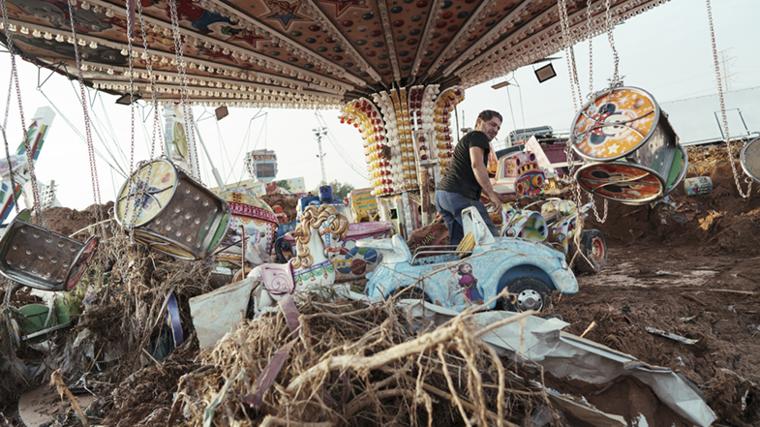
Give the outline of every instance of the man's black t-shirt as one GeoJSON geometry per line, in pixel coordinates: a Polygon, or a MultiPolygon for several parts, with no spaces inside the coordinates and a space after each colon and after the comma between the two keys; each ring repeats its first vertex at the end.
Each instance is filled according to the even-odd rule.
{"type": "Polygon", "coordinates": [[[471,164],[470,147],[480,147],[483,151],[483,164],[486,165],[490,149],[489,139],[486,134],[480,131],[471,131],[464,136],[455,147],[453,157],[453,161],[445,175],[439,184],[438,189],[450,192],[458,193],[470,199],[477,200],[480,198],[481,188],[475,177],[471,164]]]}

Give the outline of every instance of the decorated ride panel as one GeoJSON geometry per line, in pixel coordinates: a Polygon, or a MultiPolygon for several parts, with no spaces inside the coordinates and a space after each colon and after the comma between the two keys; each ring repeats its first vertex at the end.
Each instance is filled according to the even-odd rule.
{"type": "Polygon", "coordinates": [[[540,168],[534,153],[525,151],[527,152],[516,152],[501,158],[497,161],[496,172],[494,180],[494,190],[500,193],[515,193],[521,197],[534,197],[542,194],[546,183],[546,173],[540,168]]]}
{"type": "Polygon", "coordinates": [[[231,262],[235,264],[241,264],[241,240],[245,239],[245,260],[254,266],[271,261],[271,253],[278,224],[277,216],[267,204],[252,193],[242,189],[223,190],[219,195],[228,203],[231,215],[227,233],[223,239],[222,246],[230,246],[217,256],[218,260],[231,262]]]}
{"type": "Polygon", "coordinates": [[[740,156],[740,162],[743,169],[746,174],[755,181],[760,182],[760,137],[747,143],[742,149],[740,156]]]}
{"type": "Polygon", "coordinates": [[[548,233],[548,229],[544,217],[538,212],[527,210],[518,210],[509,206],[503,210],[502,229],[501,236],[520,238],[540,242],[546,240],[548,233]]]}
{"type": "Polygon", "coordinates": [[[610,163],[592,163],[582,166],[576,173],[576,180],[583,190],[608,199],[629,204],[641,204],[653,201],[662,196],[665,188],[663,180],[654,171],[636,164],[624,162],[614,162],[610,163]]]}
{"type": "Polygon", "coordinates": [[[134,230],[135,239],[148,245],[153,249],[181,259],[193,260],[203,258],[211,254],[218,245],[227,229],[230,216],[226,203],[167,160],[159,159],[149,162],[143,163],[128,179],[119,191],[115,206],[116,216],[121,226],[127,230],[134,230]]]}
{"type": "Polygon", "coordinates": [[[579,155],[588,160],[605,161],[618,159],[635,151],[649,140],[657,129],[661,115],[659,106],[651,95],[642,89],[631,87],[619,87],[599,93],[595,99],[586,104],[576,116],[572,127],[571,140],[572,147],[579,155]]]}
{"type": "MultiPolygon", "coordinates": [[[[376,239],[390,237],[392,230],[392,224],[385,222],[366,222],[362,223],[352,223],[348,225],[348,230],[343,239],[336,239],[326,234],[322,236],[325,244],[325,253],[335,269],[335,282],[341,282],[362,279],[366,273],[372,271],[381,260],[376,250],[366,247],[357,247],[356,241],[364,239],[376,239]]],[[[294,242],[295,240],[292,235],[286,235],[285,239],[294,242]]]]}
{"type": "Polygon", "coordinates": [[[0,274],[11,280],[32,288],[48,291],[71,290],[76,286],[92,260],[98,245],[98,238],[93,236],[83,243],[29,222],[30,212],[26,210],[18,214],[0,240],[0,274]]]}

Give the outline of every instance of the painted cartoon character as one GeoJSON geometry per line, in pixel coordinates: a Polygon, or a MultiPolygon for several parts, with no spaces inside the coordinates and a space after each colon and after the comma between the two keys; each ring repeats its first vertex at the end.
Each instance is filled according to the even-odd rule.
{"type": "Polygon", "coordinates": [[[457,268],[457,273],[459,277],[458,283],[464,290],[464,295],[468,302],[475,304],[483,304],[483,297],[477,287],[478,280],[474,275],[472,265],[468,263],[462,263],[457,268]]]}
{"type": "Polygon", "coordinates": [[[595,127],[591,132],[589,140],[592,145],[599,145],[604,143],[609,138],[616,138],[630,127],[623,124],[628,122],[636,116],[631,111],[617,110],[615,103],[606,103],[598,108],[597,114],[593,114],[591,118],[595,121],[595,127]]]}

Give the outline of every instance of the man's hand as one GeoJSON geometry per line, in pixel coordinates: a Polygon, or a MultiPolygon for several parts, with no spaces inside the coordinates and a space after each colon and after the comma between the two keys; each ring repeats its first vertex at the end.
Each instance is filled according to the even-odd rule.
{"type": "Polygon", "coordinates": [[[502,201],[500,197],[495,191],[492,191],[488,193],[487,194],[489,200],[489,204],[492,208],[492,209],[496,211],[500,211],[502,208],[502,201]]]}

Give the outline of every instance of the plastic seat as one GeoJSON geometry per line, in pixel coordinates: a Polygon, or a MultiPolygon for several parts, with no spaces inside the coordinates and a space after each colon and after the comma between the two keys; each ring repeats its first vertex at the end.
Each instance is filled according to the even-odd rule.
{"type": "Polygon", "coordinates": [[[39,226],[27,222],[31,216],[27,209],[18,214],[0,240],[0,274],[19,284],[40,290],[51,291],[71,290],[76,286],[95,253],[99,240],[94,236],[83,243],[39,226]]]}

